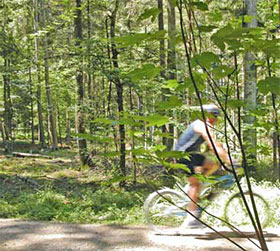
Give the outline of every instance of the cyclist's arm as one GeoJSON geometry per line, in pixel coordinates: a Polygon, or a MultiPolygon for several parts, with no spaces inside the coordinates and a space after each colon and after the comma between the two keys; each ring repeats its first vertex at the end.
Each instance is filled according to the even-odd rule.
{"type": "Polygon", "coordinates": [[[208,135],[204,122],[200,121],[202,123],[197,123],[197,124],[194,129],[198,134],[202,135],[202,136],[206,142],[212,152],[215,153],[214,148],[214,146],[219,156],[226,164],[230,165],[230,161],[227,153],[223,147],[222,148],[222,144],[216,141],[213,136],[213,129],[209,126],[208,125],[208,130],[211,138],[212,140],[212,144],[208,135]]]}

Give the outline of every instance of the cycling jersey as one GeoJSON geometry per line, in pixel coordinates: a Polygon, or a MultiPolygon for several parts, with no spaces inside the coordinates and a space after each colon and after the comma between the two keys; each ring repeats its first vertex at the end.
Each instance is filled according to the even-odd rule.
{"type": "Polygon", "coordinates": [[[205,141],[203,137],[194,130],[195,126],[199,123],[201,123],[201,121],[200,120],[196,120],[190,124],[187,129],[183,132],[179,138],[175,148],[176,151],[193,152],[199,152],[200,150],[200,145],[205,141]]]}

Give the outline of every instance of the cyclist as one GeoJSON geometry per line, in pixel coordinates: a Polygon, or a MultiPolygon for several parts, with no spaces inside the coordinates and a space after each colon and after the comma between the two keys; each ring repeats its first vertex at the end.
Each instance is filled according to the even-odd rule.
{"type": "Polygon", "coordinates": [[[215,148],[219,156],[226,164],[230,164],[229,158],[227,153],[222,146],[222,144],[216,141],[213,136],[213,127],[216,123],[220,114],[220,110],[215,104],[210,104],[206,105],[203,105],[203,110],[206,118],[205,122],[199,119],[198,119],[191,123],[185,131],[181,134],[175,147],[175,151],[183,151],[189,153],[189,158],[183,158],[176,162],[181,164],[185,164],[190,171],[187,175],[190,186],[188,194],[192,201],[188,205],[187,210],[191,212],[195,217],[189,214],[179,229],[192,228],[199,228],[205,226],[194,217],[199,218],[200,214],[197,204],[199,201],[199,194],[201,186],[200,180],[196,177],[195,173],[200,173],[207,176],[215,172],[219,167],[218,163],[212,159],[206,156],[199,150],[202,143],[206,142],[209,148],[213,152],[215,152],[214,148],[215,148]]]}

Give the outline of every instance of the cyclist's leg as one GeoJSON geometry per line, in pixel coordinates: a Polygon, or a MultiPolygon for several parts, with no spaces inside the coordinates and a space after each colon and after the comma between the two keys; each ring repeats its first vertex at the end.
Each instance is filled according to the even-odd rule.
{"type": "Polygon", "coordinates": [[[190,196],[190,203],[188,203],[187,210],[192,214],[189,214],[180,228],[183,230],[184,228],[195,227],[199,227],[204,226],[198,221],[197,221],[195,217],[197,217],[198,218],[200,213],[198,209],[197,203],[199,202],[199,196],[201,184],[200,180],[195,176],[194,176],[196,172],[195,171],[198,167],[202,167],[202,172],[203,170],[203,165],[206,157],[201,154],[191,154],[189,160],[181,161],[180,159],[180,163],[186,164],[190,171],[191,172],[187,174],[190,187],[188,193],[189,198],[190,196]]]}
{"type": "Polygon", "coordinates": [[[199,194],[201,185],[199,180],[198,178],[194,176],[190,176],[189,178],[188,176],[188,181],[190,185],[190,187],[188,193],[189,196],[191,200],[189,204],[188,202],[187,210],[190,211],[197,211],[198,206],[197,205],[198,201],[199,203],[199,194]]]}
{"type": "Polygon", "coordinates": [[[203,173],[205,176],[209,176],[215,172],[219,169],[219,165],[215,159],[211,157],[207,156],[204,161],[203,166],[203,173]]]}

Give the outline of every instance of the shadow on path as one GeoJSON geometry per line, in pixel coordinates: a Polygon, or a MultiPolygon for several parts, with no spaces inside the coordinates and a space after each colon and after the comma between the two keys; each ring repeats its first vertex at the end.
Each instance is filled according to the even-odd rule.
{"type": "Polygon", "coordinates": [[[31,251],[66,250],[81,250],[85,251],[90,250],[112,250],[113,247],[118,246],[138,246],[149,245],[145,240],[145,235],[147,229],[139,227],[131,228],[113,225],[101,225],[99,226],[87,224],[70,224],[41,222],[36,222],[13,220],[0,220],[0,250],[3,251],[10,250],[8,251],[25,250],[31,251]]]}

